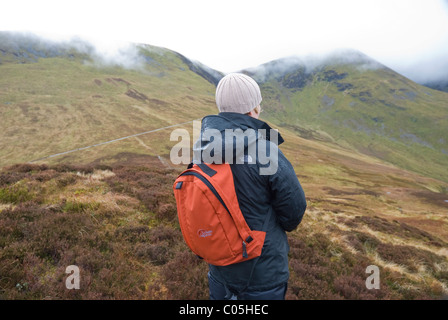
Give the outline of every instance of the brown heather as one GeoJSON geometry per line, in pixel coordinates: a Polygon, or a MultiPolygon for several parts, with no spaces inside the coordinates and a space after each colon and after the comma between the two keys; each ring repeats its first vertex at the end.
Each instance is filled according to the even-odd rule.
{"type": "MultiPolygon", "coordinates": [[[[208,299],[207,264],[190,252],[183,240],[177,219],[175,200],[172,193],[172,184],[180,169],[170,169],[163,166],[157,158],[147,156],[135,161],[108,166],[97,164],[79,166],[63,165],[52,166],[23,164],[11,166],[0,171],[0,299],[208,299]],[[81,278],[80,290],[69,290],[65,288],[66,268],[69,264],[79,266],[81,278]]],[[[351,215],[350,210],[360,209],[343,201],[338,207],[338,201],[318,197],[309,199],[309,208],[300,227],[288,235],[290,247],[290,279],[286,299],[439,299],[445,294],[448,281],[448,263],[446,253],[447,242],[431,233],[405,223],[383,218],[375,215],[351,215]],[[380,267],[381,290],[367,290],[366,285],[366,267],[373,264],[380,267]]],[[[364,192],[365,196],[378,197],[378,195],[364,192]]],[[[353,197],[356,193],[346,192],[346,196],[353,197]]]]}

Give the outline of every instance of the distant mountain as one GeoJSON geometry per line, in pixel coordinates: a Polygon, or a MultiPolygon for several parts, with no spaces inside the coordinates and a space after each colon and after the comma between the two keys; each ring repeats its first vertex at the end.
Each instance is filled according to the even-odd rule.
{"type": "Polygon", "coordinates": [[[213,69],[197,61],[193,61],[180,54],[177,55],[181,58],[181,59],[190,69],[192,71],[199,75],[208,81],[216,86],[224,75],[222,72],[213,69]]]}
{"type": "Polygon", "coordinates": [[[149,64],[154,60],[142,51],[149,48],[160,52],[164,50],[178,56],[181,60],[189,69],[202,77],[211,83],[216,85],[223,76],[223,73],[208,67],[197,61],[193,61],[178,53],[167,49],[158,48],[145,44],[132,44],[130,43],[128,47],[118,48],[114,55],[110,56],[105,52],[98,51],[94,44],[78,38],[59,42],[41,38],[33,34],[27,33],[0,32],[0,63],[28,63],[37,62],[41,58],[50,58],[61,57],[73,59],[75,56],[98,63],[103,64],[117,65],[127,68],[132,67],[134,68],[149,64]],[[124,60],[129,58],[129,62],[124,60]]]}
{"type": "Polygon", "coordinates": [[[399,166],[432,176],[448,180],[448,113],[448,93],[429,89],[410,80],[363,54],[352,50],[344,50],[319,58],[306,58],[291,57],[277,60],[243,71],[260,81],[264,95],[263,108],[267,119],[281,126],[293,128],[302,136],[330,141],[349,147],[353,147],[356,151],[371,155],[399,166]]]}
{"type": "Polygon", "coordinates": [[[435,90],[444,91],[444,92],[448,92],[448,80],[439,80],[441,81],[436,81],[425,83],[422,84],[424,85],[435,90]]]}
{"type": "Polygon", "coordinates": [[[359,51],[351,49],[340,49],[327,54],[304,56],[291,56],[278,59],[265,63],[256,67],[245,69],[241,71],[251,76],[259,82],[266,82],[273,79],[280,81],[286,77],[290,78],[292,73],[297,73],[294,77],[296,81],[301,82],[295,84],[291,83],[289,87],[294,86],[298,88],[306,85],[306,81],[300,81],[310,79],[309,76],[321,70],[327,66],[336,65],[357,65],[360,70],[376,69],[381,68],[387,68],[376,61],[359,51]]]}

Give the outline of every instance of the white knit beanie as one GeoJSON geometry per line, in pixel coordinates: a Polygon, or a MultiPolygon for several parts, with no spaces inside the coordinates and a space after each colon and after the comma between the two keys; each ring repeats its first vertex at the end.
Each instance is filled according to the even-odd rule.
{"type": "Polygon", "coordinates": [[[221,79],[217,86],[216,93],[216,97],[215,97],[217,106],[220,112],[233,112],[245,114],[251,111],[261,103],[262,99],[260,89],[257,83],[250,77],[241,73],[231,73],[221,79]]]}

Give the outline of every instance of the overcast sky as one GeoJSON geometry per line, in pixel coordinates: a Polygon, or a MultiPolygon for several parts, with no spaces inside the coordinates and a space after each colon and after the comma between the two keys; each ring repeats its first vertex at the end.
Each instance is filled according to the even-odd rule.
{"type": "Polygon", "coordinates": [[[105,46],[116,41],[145,43],[168,48],[223,72],[229,72],[255,66],[281,57],[325,52],[337,48],[353,48],[361,51],[382,63],[417,81],[443,77],[448,80],[448,0],[269,0],[160,0],[156,1],[144,0],[108,1],[90,0],[67,1],[63,0],[13,0],[2,3],[0,14],[0,30],[28,31],[60,38],[77,35],[105,46]]]}

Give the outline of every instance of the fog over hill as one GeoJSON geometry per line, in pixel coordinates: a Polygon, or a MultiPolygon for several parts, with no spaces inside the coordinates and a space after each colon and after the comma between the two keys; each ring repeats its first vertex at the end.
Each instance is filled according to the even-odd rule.
{"type": "MultiPolygon", "coordinates": [[[[3,60],[11,60],[6,56],[12,56],[12,60],[19,63],[36,62],[40,58],[63,57],[73,58],[73,54],[83,55],[87,63],[91,63],[99,67],[104,66],[119,66],[126,69],[143,70],[145,64],[154,62],[154,60],[142,54],[139,48],[143,48],[151,50],[155,52],[163,53],[163,48],[158,48],[147,44],[125,43],[94,43],[87,40],[76,37],[66,40],[54,40],[43,38],[31,33],[7,32],[0,32],[0,64],[3,60]]],[[[188,66],[192,71],[200,75],[210,82],[216,84],[223,75],[222,73],[206,66],[199,62],[187,58],[179,53],[176,53],[188,66]]]]}
{"type": "Polygon", "coordinates": [[[265,82],[271,77],[281,77],[288,73],[292,73],[300,68],[305,74],[310,74],[329,65],[335,65],[348,64],[355,65],[360,71],[373,69],[386,68],[385,66],[359,51],[352,49],[339,49],[328,53],[303,56],[298,56],[298,55],[277,59],[252,68],[244,69],[241,72],[245,73],[253,77],[260,82],[265,82]]]}
{"type": "MultiPolygon", "coordinates": [[[[49,57],[67,54],[72,50],[87,55],[97,64],[110,65],[117,65],[131,69],[141,69],[147,60],[139,54],[138,46],[148,46],[140,43],[99,41],[87,40],[76,36],[66,39],[53,39],[27,32],[19,32],[1,31],[0,36],[2,47],[0,53],[5,54],[8,50],[15,53],[17,59],[36,59],[40,57],[49,57]]],[[[369,57],[360,51],[348,48],[341,48],[325,52],[311,54],[282,57],[251,68],[243,69],[248,73],[255,69],[260,74],[265,67],[267,72],[277,69],[279,71],[298,64],[304,65],[308,71],[327,63],[338,63],[349,62],[359,64],[366,68],[387,67],[383,64],[369,57]]],[[[428,61],[422,61],[427,71],[423,73],[418,71],[422,67],[416,67],[415,71],[409,66],[403,69],[405,76],[418,83],[437,90],[446,91],[448,80],[445,74],[446,66],[437,66],[428,61]]],[[[178,53],[189,66],[211,82],[216,84],[224,73],[209,67],[191,57],[187,57],[182,54],[178,53]]],[[[258,80],[262,81],[263,77],[259,75],[258,80]]],[[[0,63],[2,57],[0,54],[0,63]]]]}
{"type": "Polygon", "coordinates": [[[425,83],[424,84],[424,85],[433,89],[441,91],[448,92],[448,80],[440,80],[438,81],[433,81],[425,83]]]}

